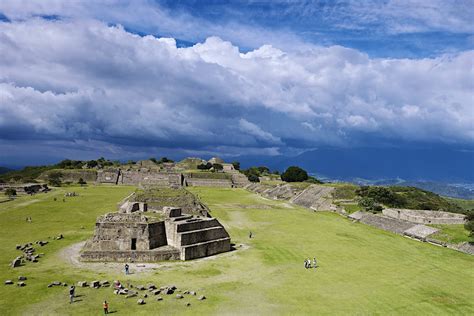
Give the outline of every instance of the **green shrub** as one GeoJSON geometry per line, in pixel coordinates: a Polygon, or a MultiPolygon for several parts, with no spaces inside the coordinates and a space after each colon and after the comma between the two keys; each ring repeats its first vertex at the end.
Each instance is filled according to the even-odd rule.
{"type": "Polygon", "coordinates": [[[308,175],[306,171],[299,167],[295,166],[291,166],[281,175],[281,179],[286,182],[300,182],[305,181],[308,179],[308,175]]]}
{"type": "Polygon", "coordinates": [[[7,188],[5,191],[5,195],[9,197],[14,196],[18,195],[17,194],[16,190],[13,188],[7,188]]]}
{"type": "Polygon", "coordinates": [[[250,182],[260,182],[259,177],[257,175],[253,174],[249,174],[247,177],[250,182]]]}

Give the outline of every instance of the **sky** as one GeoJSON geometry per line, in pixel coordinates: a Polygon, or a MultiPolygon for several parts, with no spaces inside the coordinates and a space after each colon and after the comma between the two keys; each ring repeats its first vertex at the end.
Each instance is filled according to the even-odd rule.
{"type": "Polygon", "coordinates": [[[325,146],[341,148],[366,147],[374,148],[422,146],[474,151],[474,0],[323,1],[120,1],[1,0],[0,5],[0,165],[17,165],[49,163],[64,159],[94,159],[100,156],[122,160],[158,157],[265,155],[294,155],[325,146]]]}

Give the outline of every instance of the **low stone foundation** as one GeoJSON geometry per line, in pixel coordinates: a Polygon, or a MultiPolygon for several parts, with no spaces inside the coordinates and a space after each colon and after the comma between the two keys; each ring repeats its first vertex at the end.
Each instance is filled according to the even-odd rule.
{"type": "Polygon", "coordinates": [[[464,224],[465,220],[464,221],[465,216],[461,214],[440,211],[420,210],[398,209],[393,209],[389,208],[383,210],[383,215],[389,217],[414,223],[423,224],[464,224]]]}
{"type": "Polygon", "coordinates": [[[87,250],[82,252],[80,257],[82,261],[101,262],[111,261],[116,262],[151,262],[169,260],[180,260],[180,251],[174,247],[164,246],[159,248],[151,250],[139,251],[89,251],[87,250]]]}

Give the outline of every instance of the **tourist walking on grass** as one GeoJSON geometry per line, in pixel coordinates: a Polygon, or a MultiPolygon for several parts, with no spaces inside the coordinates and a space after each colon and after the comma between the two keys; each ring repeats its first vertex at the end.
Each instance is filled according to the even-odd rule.
{"type": "Polygon", "coordinates": [[[70,302],[71,303],[73,303],[74,299],[75,291],[75,287],[76,286],[72,285],[69,290],[70,302]]]}
{"type": "Polygon", "coordinates": [[[127,264],[125,264],[125,274],[128,275],[129,273],[129,265],[127,264]]]}
{"type": "Polygon", "coordinates": [[[315,256],[313,259],[313,263],[315,270],[317,267],[317,262],[315,256]]]}
{"type": "Polygon", "coordinates": [[[108,310],[109,306],[107,301],[104,301],[103,304],[104,314],[108,314],[109,312],[108,310]]]}

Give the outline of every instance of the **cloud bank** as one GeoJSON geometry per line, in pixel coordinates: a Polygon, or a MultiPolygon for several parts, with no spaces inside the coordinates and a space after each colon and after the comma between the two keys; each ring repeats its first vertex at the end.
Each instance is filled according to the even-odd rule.
{"type": "Polygon", "coordinates": [[[360,51],[339,46],[320,47],[312,45],[289,50],[278,49],[271,45],[264,45],[250,51],[244,51],[234,44],[213,36],[190,47],[178,48],[175,39],[135,35],[119,25],[114,26],[92,19],[46,19],[38,17],[10,22],[0,22],[0,147],[7,148],[13,143],[32,142],[38,147],[52,148],[59,146],[87,150],[87,144],[98,144],[110,154],[125,152],[130,156],[161,150],[169,152],[237,155],[252,153],[277,154],[291,149],[302,150],[322,145],[350,146],[363,144],[372,136],[395,143],[401,141],[434,142],[472,146],[474,142],[473,112],[474,68],[474,51],[442,55],[435,58],[411,59],[372,58],[360,51]]]}

